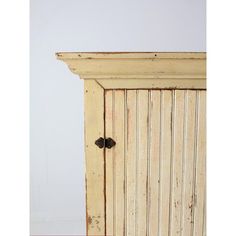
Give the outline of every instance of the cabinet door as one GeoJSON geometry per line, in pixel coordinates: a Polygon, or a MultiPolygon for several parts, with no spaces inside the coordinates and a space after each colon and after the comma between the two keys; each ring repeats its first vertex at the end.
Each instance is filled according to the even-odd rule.
{"type": "Polygon", "coordinates": [[[130,236],[173,236],[177,235],[188,236],[205,236],[205,164],[206,160],[205,119],[205,103],[206,91],[202,90],[105,90],[105,138],[111,137],[116,141],[116,145],[110,149],[105,149],[105,215],[106,235],[121,236],[125,235],[130,236]]]}

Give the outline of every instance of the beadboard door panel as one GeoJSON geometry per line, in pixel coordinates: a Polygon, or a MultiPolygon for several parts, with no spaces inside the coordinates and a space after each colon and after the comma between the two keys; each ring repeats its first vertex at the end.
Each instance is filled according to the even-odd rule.
{"type": "Polygon", "coordinates": [[[106,199],[106,235],[123,236],[141,236],[145,235],[154,236],[173,236],[177,235],[188,236],[204,236],[205,213],[205,90],[105,90],[105,137],[113,137],[117,144],[114,148],[105,150],[105,163],[106,175],[105,179],[106,199]]]}

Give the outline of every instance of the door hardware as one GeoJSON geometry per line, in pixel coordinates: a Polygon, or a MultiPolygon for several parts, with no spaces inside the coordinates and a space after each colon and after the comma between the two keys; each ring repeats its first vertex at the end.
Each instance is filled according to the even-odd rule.
{"type": "Polygon", "coordinates": [[[117,144],[116,143],[112,138],[109,138],[105,139],[101,137],[99,138],[95,141],[95,143],[99,148],[103,148],[105,147],[109,149],[110,149],[117,144]]]}
{"type": "Polygon", "coordinates": [[[105,147],[109,149],[110,149],[117,144],[116,143],[112,138],[107,138],[105,141],[105,147]]]}

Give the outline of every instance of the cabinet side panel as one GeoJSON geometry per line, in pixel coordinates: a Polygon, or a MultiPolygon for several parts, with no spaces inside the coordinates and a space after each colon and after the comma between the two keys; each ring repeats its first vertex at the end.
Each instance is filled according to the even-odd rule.
{"type": "Polygon", "coordinates": [[[105,236],[105,210],[104,179],[104,150],[98,148],[95,144],[95,140],[100,137],[104,137],[104,90],[93,80],[85,81],[85,86],[84,90],[85,96],[85,145],[86,167],[86,204],[87,226],[87,235],[90,236],[94,235],[101,236],[105,236]]]}

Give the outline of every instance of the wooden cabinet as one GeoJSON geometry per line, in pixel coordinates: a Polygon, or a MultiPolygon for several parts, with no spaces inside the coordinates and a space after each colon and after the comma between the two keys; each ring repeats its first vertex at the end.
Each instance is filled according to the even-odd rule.
{"type": "Polygon", "coordinates": [[[57,53],[57,58],[66,62],[71,71],[79,75],[84,80],[85,108],[85,133],[87,228],[87,235],[128,236],[205,236],[206,220],[205,212],[206,206],[205,188],[206,161],[206,53],[57,53]],[[109,138],[115,142],[109,144],[109,138]]]}

